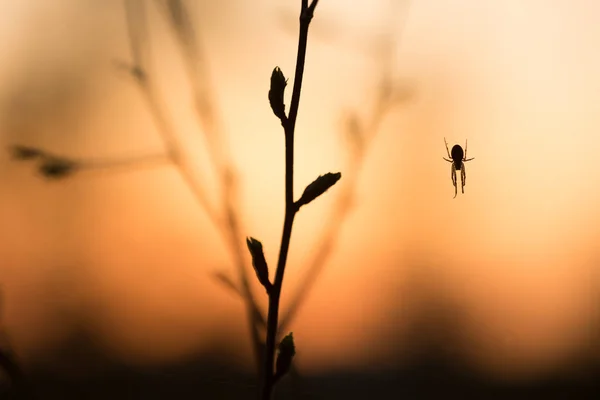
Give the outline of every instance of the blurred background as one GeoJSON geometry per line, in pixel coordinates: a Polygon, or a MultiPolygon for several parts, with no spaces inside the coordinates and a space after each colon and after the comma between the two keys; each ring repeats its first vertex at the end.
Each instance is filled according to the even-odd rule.
{"type": "MultiPolygon", "coordinates": [[[[287,331],[293,331],[297,349],[294,372],[281,382],[280,398],[362,398],[369,396],[508,398],[580,398],[600,388],[600,225],[600,142],[597,132],[600,127],[600,3],[585,1],[378,0],[350,3],[340,0],[321,0],[311,25],[296,137],[295,197],[320,174],[341,171],[341,182],[297,215],[281,302],[287,331]],[[469,143],[466,191],[455,198],[443,138],[451,145],[469,143]]],[[[254,366],[251,308],[266,312],[266,295],[255,279],[244,242],[246,235],[262,240],[272,270],[277,258],[284,212],[284,145],[281,125],[270,109],[267,96],[271,71],[278,65],[289,80],[285,104],[289,106],[297,48],[299,1],[128,1],[1,1],[0,28],[0,327],[3,348],[11,348],[38,398],[181,398],[203,395],[213,398],[253,398],[257,386],[254,366]],[[37,163],[17,160],[11,152],[15,145],[32,147],[74,164],[62,177],[43,176],[37,163]]]]}

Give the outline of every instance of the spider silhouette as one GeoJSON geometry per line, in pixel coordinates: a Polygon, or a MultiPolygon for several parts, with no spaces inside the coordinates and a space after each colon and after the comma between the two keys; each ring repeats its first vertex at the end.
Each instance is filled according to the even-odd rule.
{"type": "Polygon", "coordinates": [[[454,199],[457,195],[457,176],[456,171],[459,170],[461,171],[461,190],[464,195],[464,188],[466,180],[465,162],[473,160],[474,158],[466,159],[467,151],[467,139],[465,143],[465,148],[464,153],[461,146],[457,144],[453,146],[451,152],[448,149],[448,145],[446,139],[444,138],[445,144],[449,159],[443,158],[445,160],[451,163],[451,176],[452,180],[455,190],[455,194],[454,199]]]}

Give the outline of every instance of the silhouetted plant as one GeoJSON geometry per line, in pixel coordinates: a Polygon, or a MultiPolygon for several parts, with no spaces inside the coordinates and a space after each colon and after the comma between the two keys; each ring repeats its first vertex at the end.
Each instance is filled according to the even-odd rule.
{"type": "MultiPolygon", "coordinates": [[[[368,147],[386,114],[394,105],[408,97],[406,90],[395,82],[392,76],[392,63],[393,53],[390,39],[368,47],[381,50],[383,66],[378,66],[379,88],[373,110],[361,118],[358,111],[352,111],[345,115],[345,123],[342,129],[351,146],[351,158],[344,185],[316,248],[303,279],[292,294],[290,304],[284,312],[270,345],[272,350],[265,351],[265,343],[260,336],[261,329],[268,328],[267,319],[260,310],[249,285],[246,261],[240,239],[243,231],[236,194],[237,184],[236,173],[223,140],[223,127],[211,88],[206,59],[185,2],[181,0],[155,0],[156,4],[171,28],[182,55],[191,88],[198,123],[207,141],[209,160],[217,175],[221,207],[212,205],[178,138],[161,99],[148,59],[150,42],[146,22],[146,1],[124,0],[132,62],[117,61],[117,66],[126,71],[139,89],[165,145],[167,155],[148,155],[92,161],[52,155],[34,147],[14,146],[12,153],[17,160],[38,160],[38,170],[48,178],[65,178],[84,170],[122,166],[137,166],[145,161],[170,163],[176,167],[208,216],[223,237],[234,259],[238,274],[238,282],[224,271],[215,272],[214,277],[226,287],[241,296],[245,303],[258,368],[263,371],[268,361],[263,359],[265,353],[272,369],[275,350],[275,339],[280,332],[286,330],[329,257],[339,231],[351,207],[358,174],[362,166],[368,147]]],[[[295,124],[302,74],[298,80],[298,71],[303,69],[308,27],[317,2],[302,1],[298,58],[290,114],[286,117],[283,96],[287,81],[278,67],[273,71],[268,98],[275,115],[279,118],[286,133],[286,171],[289,161],[293,169],[293,134],[288,134],[295,124]],[[288,140],[292,140],[292,146],[288,146],[288,140]]],[[[294,215],[302,205],[307,204],[338,180],[340,174],[327,174],[311,184],[297,202],[293,203],[293,195],[288,199],[288,177],[286,172],[286,215],[285,232],[290,215],[294,215]],[[292,211],[288,213],[288,204],[293,204],[292,211]]],[[[270,286],[264,278],[263,263],[254,264],[256,275],[269,294],[269,308],[270,312],[275,283],[270,286]]],[[[282,241],[280,261],[284,250],[282,241]]]]}
{"type": "Polygon", "coordinates": [[[294,174],[294,139],[296,122],[298,114],[309,28],[318,0],[312,0],[310,5],[307,0],[302,0],[300,15],[300,29],[294,83],[289,113],[285,114],[284,93],[287,81],[282,71],[276,66],[272,73],[270,89],[268,95],[269,102],[275,115],[281,122],[284,129],[285,141],[285,212],[282,236],[278,259],[273,284],[268,279],[268,267],[262,249],[262,244],[254,238],[248,238],[248,246],[251,254],[258,279],[265,288],[269,299],[264,364],[264,369],[261,375],[261,399],[270,400],[275,383],[289,371],[295,351],[295,344],[291,333],[284,337],[278,346],[279,351],[276,363],[275,358],[276,337],[278,332],[280,299],[294,219],[301,207],[311,202],[321,195],[338,181],[341,177],[341,173],[328,173],[319,177],[307,187],[299,200],[295,201],[293,192],[294,174]]]}

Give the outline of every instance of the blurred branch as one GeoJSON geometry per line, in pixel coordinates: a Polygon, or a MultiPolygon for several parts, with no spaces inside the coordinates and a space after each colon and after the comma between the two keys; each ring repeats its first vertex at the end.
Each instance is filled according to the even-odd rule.
{"type": "MultiPolygon", "coordinates": [[[[234,262],[237,268],[240,287],[234,286],[230,279],[223,280],[224,275],[220,276],[220,281],[241,294],[246,304],[246,312],[248,316],[257,367],[261,365],[263,346],[259,330],[261,325],[266,325],[264,318],[257,305],[249,284],[244,253],[240,240],[242,236],[237,197],[237,177],[224,142],[222,123],[216,111],[214,96],[209,84],[210,80],[206,57],[200,46],[186,3],[181,0],[156,0],[156,4],[173,30],[183,56],[194,99],[197,120],[208,144],[208,152],[211,163],[217,172],[221,195],[222,209],[218,209],[209,203],[202,185],[195,177],[192,169],[168,119],[153,84],[146,64],[139,64],[140,60],[132,68],[132,72],[146,100],[151,113],[167,147],[171,160],[178,168],[203,208],[225,240],[234,258],[234,262]]],[[[141,35],[139,31],[146,24],[136,21],[140,18],[144,18],[143,1],[126,0],[127,21],[129,26],[131,51],[135,61],[136,54],[141,54],[140,46],[147,46],[148,42],[138,39],[141,35]],[[137,13],[134,5],[143,10],[137,13]]]]}
{"type": "MultiPolygon", "coordinates": [[[[208,153],[212,163],[216,167],[223,185],[222,190],[233,190],[236,182],[229,182],[234,176],[233,167],[224,138],[222,122],[215,109],[216,99],[210,83],[211,82],[207,59],[198,36],[193,27],[193,23],[185,2],[181,0],[154,0],[169,23],[180,48],[193,95],[197,121],[209,147],[208,153]]],[[[228,194],[224,192],[224,200],[229,198],[228,194]]]]}
{"type": "MultiPolygon", "coordinates": [[[[395,45],[393,27],[398,26],[395,17],[400,13],[396,8],[402,3],[395,0],[392,4],[394,9],[387,15],[391,18],[388,35],[379,39],[371,46],[379,49],[378,69],[379,73],[378,86],[374,103],[367,116],[362,118],[357,110],[350,111],[343,115],[344,124],[341,128],[341,132],[349,145],[350,154],[348,166],[344,174],[344,184],[330,214],[320,238],[316,241],[317,245],[308,263],[308,268],[300,282],[293,293],[288,307],[281,319],[279,332],[285,332],[306,300],[315,283],[323,271],[336,245],[339,234],[355,203],[357,182],[364,165],[366,155],[372,143],[379,132],[384,119],[393,108],[410,98],[411,93],[410,89],[396,83],[393,74],[394,69],[395,45]]],[[[407,0],[403,12],[402,29],[405,23],[408,10],[407,0]]]]}
{"type": "Polygon", "coordinates": [[[149,39],[142,36],[146,33],[145,26],[145,2],[133,0],[125,0],[125,8],[130,37],[130,48],[134,63],[131,67],[131,72],[147,104],[150,113],[165,145],[169,159],[178,169],[200,204],[206,211],[215,224],[219,225],[219,214],[210,204],[202,185],[196,181],[195,175],[183,151],[182,146],[168,117],[166,112],[149,71],[149,66],[140,55],[149,53],[149,39]]]}
{"type": "MultiPolygon", "coordinates": [[[[148,34],[146,14],[146,4],[144,1],[134,0],[125,0],[124,3],[127,22],[127,27],[130,44],[130,48],[133,64],[140,67],[148,65],[148,61],[150,56],[149,51],[148,34]]],[[[143,78],[141,75],[137,78],[143,78]]],[[[141,70],[137,72],[142,72],[141,70]]]]}
{"type": "Polygon", "coordinates": [[[145,165],[163,164],[170,160],[163,154],[153,154],[125,157],[113,157],[89,159],[74,158],[55,154],[39,148],[19,145],[14,145],[9,147],[9,151],[12,155],[13,159],[22,162],[37,162],[37,170],[40,174],[49,179],[60,179],[65,178],[79,171],[108,169],[113,170],[117,168],[139,168],[145,165]]]}

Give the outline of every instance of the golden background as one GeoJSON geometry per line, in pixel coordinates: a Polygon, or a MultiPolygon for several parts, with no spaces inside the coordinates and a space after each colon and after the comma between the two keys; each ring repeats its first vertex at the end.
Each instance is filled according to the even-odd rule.
{"type": "MultiPolygon", "coordinates": [[[[383,117],[356,177],[356,196],[325,269],[291,325],[297,345],[297,368],[314,372],[340,368],[380,368],[406,358],[416,349],[410,327],[432,324],[439,347],[487,374],[513,378],[533,376],[598,359],[599,291],[600,109],[600,3],[589,1],[525,1],[433,0],[349,3],[341,0],[321,0],[311,27],[296,139],[296,196],[320,173],[342,171],[342,180],[324,196],[302,210],[296,220],[282,300],[285,309],[339,197],[352,165],[351,146],[342,129],[351,109],[366,117],[375,99],[378,80],[390,64],[394,81],[407,95],[383,117]],[[451,145],[469,140],[466,192],[454,198],[443,138],[451,145]],[[386,65],[377,46],[390,38],[392,63],[386,65]]],[[[252,369],[252,355],[243,302],[214,279],[215,270],[235,276],[233,261],[223,240],[176,169],[167,162],[136,168],[85,171],[54,182],[41,178],[29,164],[13,161],[8,151],[0,153],[0,282],[2,290],[1,322],[6,335],[26,368],[84,327],[104,351],[131,364],[166,363],[218,348],[234,362],[252,369]]],[[[165,153],[160,136],[133,78],[118,65],[131,61],[124,10],[121,1],[88,2],[58,0],[3,2],[0,17],[0,145],[26,144],[78,159],[165,153]]],[[[297,2],[235,0],[226,2],[193,2],[192,15],[205,55],[226,141],[238,175],[243,234],[262,240],[269,263],[276,261],[282,226],[284,166],[283,132],[267,101],[270,73],[278,65],[292,84],[297,41],[297,2]]],[[[149,3],[148,11],[152,64],[168,114],[214,204],[219,198],[201,130],[196,123],[189,86],[181,56],[166,23],[149,3]]],[[[266,294],[253,282],[253,292],[266,310],[266,294]]]]}

